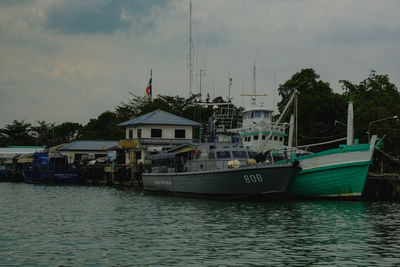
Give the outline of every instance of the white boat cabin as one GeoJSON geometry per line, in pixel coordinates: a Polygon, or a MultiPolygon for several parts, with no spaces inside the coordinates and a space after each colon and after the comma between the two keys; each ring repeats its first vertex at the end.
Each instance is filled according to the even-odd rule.
{"type": "Polygon", "coordinates": [[[273,121],[273,112],[275,111],[262,107],[253,107],[245,110],[242,114],[242,127],[232,130],[239,134],[242,139],[243,145],[248,148],[254,151],[258,151],[258,149],[263,142],[266,142],[267,137],[272,133],[268,142],[266,146],[263,151],[264,152],[271,149],[280,149],[284,147],[284,142],[287,135],[285,132],[288,125],[287,123],[283,123],[277,124],[273,121]]]}

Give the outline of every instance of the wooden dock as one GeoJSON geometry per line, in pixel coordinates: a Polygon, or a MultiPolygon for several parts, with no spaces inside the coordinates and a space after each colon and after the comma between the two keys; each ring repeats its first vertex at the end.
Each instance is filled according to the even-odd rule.
{"type": "Polygon", "coordinates": [[[363,193],[363,200],[400,200],[400,174],[396,173],[377,173],[369,172],[367,180],[363,193]]]}
{"type": "MultiPolygon", "coordinates": [[[[142,183],[141,174],[143,170],[142,166],[139,166],[135,164],[96,164],[92,165],[78,165],[78,169],[80,176],[80,180],[79,184],[86,185],[105,185],[109,186],[118,185],[137,187],[142,188],[142,183]]],[[[392,200],[400,201],[400,173],[378,173],[370,172],[364,189],[362,199],[367,201],[392,200]]],[[[13,182],[24,182],[20,164],[13,164],[13,168],[11,169],[6,177],[1,177],[0,181],[13,182]]]]}

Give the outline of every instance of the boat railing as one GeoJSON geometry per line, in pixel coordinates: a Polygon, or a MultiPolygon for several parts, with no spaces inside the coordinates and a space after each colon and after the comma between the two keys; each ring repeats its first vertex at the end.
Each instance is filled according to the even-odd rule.
{"type": "Polygon", "coordinates": [[[232,129],[238,132],[239,134],[244,133],[246,133],[262,129],[264,131],[268,131],[285,132],[286,129],[288,125],[287,123],[279,123],[277,124],[272,122],[270,123],[261,123],[253,125],[251,127],[232,129]]]}

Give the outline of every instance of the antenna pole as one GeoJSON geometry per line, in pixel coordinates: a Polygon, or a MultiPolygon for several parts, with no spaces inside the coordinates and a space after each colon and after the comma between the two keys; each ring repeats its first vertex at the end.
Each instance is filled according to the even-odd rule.
{"type": "MultiPolygon", "coordinates": [[[[256,66],[254,62],[253,71],[253,94],[256,95],[256,66]]],[[[256,98],[254,95],[252,98],[252,104],[255,105],[256,105],[256,98]]]]}
{"type": "Polygon", "coordinates": [[[228,90],[228,99],[230,102],[230,96],[232,81],[232,79],[230,75],[230,72],[228,72],[228,83],[229,81],[228,90]]]}
{"type": "Polygon", "coordinates": [[[276,70],[274,70],[274,95],[273,99],[274,103],[273,102],[274,108],[274,112],[276,112],[276,70]]]}
{"type": "MultiPolygon", "coordinates": [[[[244,86],[245,80],[246,79],[242,78],[242,94],[244,94],[244,86]]],[[[244,96],[242,96],[242,105],[244,108],[244,96]]]]}
{"type": "Polygon", "coordinates": [[[188,60],[189,70],[189,96],[193,95],[192,94],[193,75],[193,49],[192,30],[192,2],[191,0],[189,6],[190,12],[189,31],[189,56],[188,60]]]}
{"type": "Polygon", "coordinates": [[[204,69],[200,69],[199,71],[200,83],[199,92],[201,97],[202,91],[202,77],[206,76],[205,75],[205,71],[204,69]]]}
{"type": "Polygon", "coordinates": [[[298,145],[298,95],[296,90],[295,99],[295,137],[294,139],[295,147],[299,146],[298,145]]]}

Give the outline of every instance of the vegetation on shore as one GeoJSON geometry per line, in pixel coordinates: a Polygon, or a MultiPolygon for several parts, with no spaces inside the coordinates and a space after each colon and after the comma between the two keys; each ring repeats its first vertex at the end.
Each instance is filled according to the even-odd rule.
{"type": "MultiPolygon", "coordinates": [[[[334,93],[328,82],[321,81],[319,76],[313,69],[309,68],[296,73],[287,81],[279,86],[278,91],[282,99],[278,105],[280,112],[294,90],[298,90],[298,145],[321,142],[346,136],[347,102],[351,100],[354,104],[354,115],[355,137],[361,142],[368,142],[368,131],[381,137],[385,135],[385,151],[400,156],[400,125],[398,121],[390,119],[370,124],[372,122],[400,114],[400,94],[395,85],[390,82],[388,75],[372,71],[367,78],[357,84],[346,80],[341,81],[343,93],[334,93]]],[[[212,106],[202,105],[199,94],[189,97],[158,95],[149,103],[147,96],[138,96],[131,93],[131,99],[126,103],[121,103],[112,111],[105,111],[96,118],[92,119],[85,125],[72,122],[67,122],[59,124],[42,121],[37,121],[37,125],[33,125],[27,122],[15,120],[0,130],[0,146],[15,145],[46,145],[51,146],[78,140],[119,140],[124,138],[124,128],[117,125],[122,122],[158,109],[163,110],[201,123],[206,131],[208,118],[213,112],[212,106]]],[[[220,96],[208,102],[225,102],[220,96]]]]}

